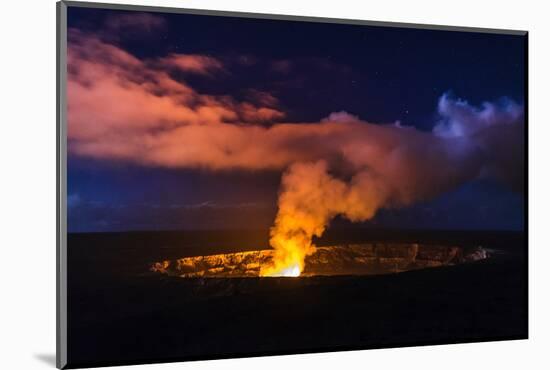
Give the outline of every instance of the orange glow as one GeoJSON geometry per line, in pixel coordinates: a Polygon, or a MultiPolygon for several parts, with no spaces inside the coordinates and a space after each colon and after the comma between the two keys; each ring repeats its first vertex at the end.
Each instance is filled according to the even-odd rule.
{"type": "Polygon", "coordinates": [[[219,70],[223,70],[223,64],[218,60],[208,56],[192,54],[172,54],[167,57],[163,58],[161,62],[169,66],[171,66],[186,72],[208,75],[213,71],[219,70]]]}
{"type": "Polygon", "coordinates": [[[434,245],[420,245],[416,243],[364,243],[317,247],[310,255],[306,256],[304,262],[305,267],[301,272],[299,263],[284,267],[284,261],[274,262],[275,249],[259,250],[200,256],[185,257],[170,261],[166,260],[153,263],[150,267],[150,271],[185,278],[237,278],[265,276],[274,277],[325,276],[357,274],[362,275],[387,274],[419,269],[437,267],[487,259],[491,257],[488,251],[481,247],[475,248],[463,248],[456,246],[434,245]]]}
{"type": "Polygon", "coordinates": [[[296,264],[288,267],[280,272],[280,275],[272,275],[270,276],[290,277],[296,277],[300,276],[301,273],[300,268],[298,264],[296,264]]]}
{"type": "Polygon", "coordinates": [[[304,269],[306,256],[311,254],[316,250],[312,243],[310,234],[304,232],[299,223],[305,221],[296,219],[301,215],[298,213],[285,213],[280,210],[276,220],[275,225],[271,230],[271,238],[270,243],[274,250],[273,258],[270,264],[261,268],[260,272],[260,276],[280,277],[298,277],[304,269]]]}

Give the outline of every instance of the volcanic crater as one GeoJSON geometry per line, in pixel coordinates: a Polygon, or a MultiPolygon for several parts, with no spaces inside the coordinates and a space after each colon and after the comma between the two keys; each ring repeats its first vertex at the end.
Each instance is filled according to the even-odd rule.
{"type": "MultiPolygon", "coordinates": [[[[489,252],[482,247],[467,247],[440,245],[430,245],[414,243],[363,243],[317,247],[314,252],[306,257],[304,270],[298,275],[303,277],[318,276],[351,275],[379,275],[472,262],[489,258],[489,252]]],[[[156,262],[150,265],[150,271],[185,278],[230,278],[259,277],[261,267],[271,265],[275,250],[267,249],[231,253],[186,257],[173,260],[167,260],[156,262]]]]}

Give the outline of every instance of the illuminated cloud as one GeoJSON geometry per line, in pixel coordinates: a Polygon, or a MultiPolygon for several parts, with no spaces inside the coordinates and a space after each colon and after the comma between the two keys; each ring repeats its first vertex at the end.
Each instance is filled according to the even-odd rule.
{"type": "Polygon", "coordinates": [[[80,152],[94,155],[93,151],[83,150],[103,143],[102,146],[109,147],[110,155],[138,160],[134,151],[145,143],[150,141],[153,147],[156,138],[162,134],[175,132],[183,126],[192,125],[218,124],[225,122],[264,122],[282,117],[283,113],[274,108],[272,104],[266,107],[248,102],[239,102],[227,96],[214,96],[197,92],[185,82],[172,78],[166,69],[158,68],[158,61],[140,60],[116,46],[102,41],[96,37],[83,34],[72,29],[69,33],[68,72],[68,96],[69,136],[71,147],[76,153],[80,152]]]}
{"type": "Polygon", "coordinates": [[[523,107],[510,99],[504,98],[497,102],[485,102],[479,107],[472,106],[467,101],[460,99],[455,99],[448,93],[441,96],[438,103],[438,111],[441,117],[441,121],[434,127],[434,133],[440,136],[447,137],[471,136],[480,131],[491,127],[516,124],[523,119],[523,107]]]}
{"type": "Polygon", "coordinates": [[[279,101],[276,97],[271,94],[267,92],[254,89],[248,89],[246,94],[249,99],[254,102],[262,106],[271,107],[276,107],[279,105],[279,101]]]}
{"type": "MultiPolygon", "coordinates": [[[[228,96],[216,96],[199,93],[184,81],[173,79],[167,70],[158,67],[158,61],[140,60],[120,48],[76,31],[71,31],[69,35],[68,91],[69,119],[69,148],[73,154],[109,159],[115,159],[148,165],[167,167],[222,169],[284,169],[294,162],[323,160],[344,165],[339,170],[367,168],[372,172],[388,171],[396,163],[405,162],[410,167],[399,170],[414,177],[415,168],[430,162],[432,168],[460,168],[462,164],[472,162],[487,162],[489,158],[476,156],[491,149],[494,128],[522,129],[522,107],[508,100],[506,104],[497,105],[486,103],[480,109],[446,95],[440,99],[438,108],[441,120],[432,134],[392,124],[385,125],[368,123],[346,112],[333,113],[319,122],[297,123],[274,123],[284,117],[284,113],[273,107],[279,102],[270,94],[253,90],[249,91],[250,101],[239,102],[228,96]],[[272,121],[270,126],[256,125],[272,121]]],[[[521,146],[515,141],[508,144],[510,148],[521,146]]],[[[470,171],[469,178],[477,176],[478,171],[470,171]]]]}
{"type": "Polygon", "coordinates": [[[218,60],[209,56],[186,54],[172,54],[167,57],[162,59],[161,63],[167,66],[175,68],[184,72],[195,73],[197,74],[208,75],[216,71],[223,71],[223,64],[218,60]]]}

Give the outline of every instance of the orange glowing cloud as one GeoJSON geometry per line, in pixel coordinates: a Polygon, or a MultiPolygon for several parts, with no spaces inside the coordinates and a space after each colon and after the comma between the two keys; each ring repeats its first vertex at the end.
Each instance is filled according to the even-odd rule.
{"type": "Polygon", "coordinates": [[[209,75],[213,72],[218,71],[223,71],[223,64],[218,60],[209,56],[188,54],[172,54],[160,60],[164,65],[176,68],[182,71],[187,72],[205,75],[209,75]]]}
{"type": "MultiPolygon", "coordinates": [[[[252,101],[239,102],[228,96],[214,96],[198,92],[184,81],[173,78],[167,70],[158,67],[158,60],[140,60],[118,47],[72,29],[69,34],[68,79],[68,118],[69,148],[72,153],[91,157],[116,159],[148,165],[171,167],[221,169],[272,169],[283,170],[295,162],[324,160],[338,165],[341,171],[368,168],[373,172],[384,172],[384,178],[400,177],[402,173],[413,179],[417,172],[425,176],[408,185],[407,189],[420,188],[433,177],[430,168],[446,168],[461,167],[473,161],[484,162],[479,153],[487,150],[483,137],[501,136],[504,131],[521,129],[522,107],[512,102],[504,107],[489,103],[480,109],[444,96],[438,105],[443,119],[432,133],[392,124],[370,124],[344,112],[334,113],[316,123],[274,123],[284,117],[284,113],[276,108],[278,100],[268,93],[251,89],[248,94],[252,101]],[[444,165],[457,162],[451,166],[444,165]]],[[[481,171],[473,169],[468,176],[475,176],[481,171]]]]}
{"type": "MultiPolygon", "coordinates": [[[[172,78],[166,70],[156,68],[157,61],[140,60],[121,49],[91,36],[72,30],[69,34],[68,73],[68,95],[69,137],[75,150],[99,142],[111,141],[113,151],[120,154],[127,153],[131,157],[136,154],[120,148],[126,148],[125,139],[150,140],[158,134],[175,131],[178,127],[189,125],[217,124],[227,122],[264,122],[284,117],[284,114],[272,106],[259,106],[249,102],[238,102],[227,96],[213,96],[199,93],[183,81],[172,78]]],[[[210,59],[193,58],[196,61],[210,59]]]]}

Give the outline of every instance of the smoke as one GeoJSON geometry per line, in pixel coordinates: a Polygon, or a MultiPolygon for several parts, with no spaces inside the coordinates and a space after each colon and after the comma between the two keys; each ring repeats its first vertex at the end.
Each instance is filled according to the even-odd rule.
{"type": "Polygon", "coordinates": [[[483,167],[479,176],[496,179],[513,190],[522,192],[524,188],[524,112],[523,107],[512,100],[505,97],[494,103],[484,102],[481,107],[477,108],[460,99],[453,99],[450,95],[446,94],[439,99],[438,110],[441,117],[440,121],[434,128],[434,134],[445,137],[465,137],[477,146],[483,154],[483,167]]]}
{"type": "MultiPolygon", "coordinates": [[[[479,177],[490,177],[518,190],[523,190],[523,107],[508,99],[501,100],[498,104],[485,102],[480,109],[446,94],[439,99],[438,110],[441,120],[434,128],[432,133],[423,133],[411,128],[405,128],[399,125],[370,127],[368,123],[360,123],[370,128],[355,127],[352,138],[340,143],[344,162],[352,165],[344,168],[331,166],[324,160],[292,164],[283,177],[278,204],[279,208],[274,225],[271,230],[271,244],[275,249],[274,264],[263,268],[261,274],[265,276],[285,275],[293,269],[303,270],[305,257],[315,251],[312,241],[314,236],[320,237],[333,218],[340,215],[353,222],[370,220],[380,208],[403,207],[419,201],[428,200],[479,177]],[[336,178],[330,172],[340,173],[341,178],[336,178]]],[[[343,112],[331,114],[326,121],[357,122],[358,118],[343,112]]]]}
{"type": "Polygon", "coordinates": [[[69,152],[80,156],[128,162],[146,166],[207,169],[212,171],[245,170],[277,170],[283,172],[276,219],[271,232],[271,244],[275,249],[274,265],[262,268],[262,275],[282,275],[302,271],[305,256],[313,252],[312,237],[321,235],[334,217],[340,215],[354,222],[368,220],[381,208],[397,208],[433,198],[476,178],[492,178],[519,192],[523,189],[524,117],[523,106],[507,98],[494,102],[486,102],[477,107],[447,94],[440,97],[437,107],[438,119],[431,133],[398,124],[370,123],[345,112],[336,112],[317,122],[278,122],[286,116],[277,106],[278,100],[267,92],[255,91],[252,101],[237,101],[231,97],[207,95],[196,90],[180,78],[173,78],[170,69],[174,68],[196,74],[201,70],[211,80],[217,71],[225,71],[221,61],[205,56],[171,56],[154,60],[140,60],[118,47],[72,29],[69,34],[68,94],[69,120],[69,152]]]}
{"type": "Polygon", "coordinates": [[[358,171],[349,182],[334,178],[328,172],[327,162],[321,160],[313,163],[297,163],[292,165],[284,175],[282,181],[282,187],[278,203],[279,207],[274,226],[272,227],[270,243],[275,250],[273,266],[264,266],[261,275],[284,275],[288,269],[302,271],[304,267],[304,261],[306,256],[314,252],[312,241],[313,236],[321,236],[331,219],[338,215],[342,215],[353,221],[359,221],[371,218],[387,197],[389,192],[366,171],[358,171]]]}

